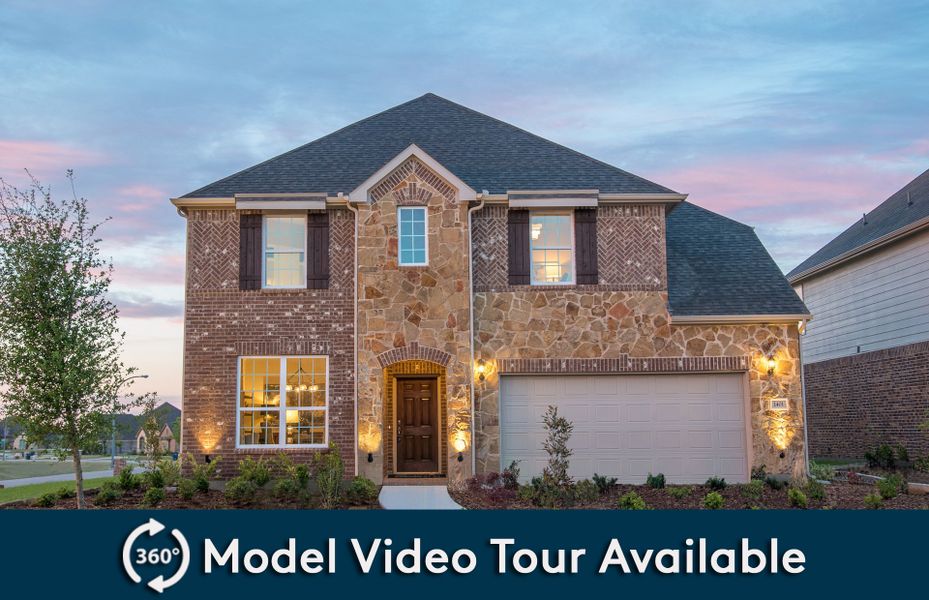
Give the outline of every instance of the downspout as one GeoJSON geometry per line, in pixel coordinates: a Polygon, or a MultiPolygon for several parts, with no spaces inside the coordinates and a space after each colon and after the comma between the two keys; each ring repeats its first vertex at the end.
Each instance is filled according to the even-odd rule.
{"type": "MultiPolygon", "coordinates": [[[[806,477],[810,476],[810,462],[808,437],[807,406],[804,367],[802,357],[802,343],[800,338],[804,335],[801,331],[801,327],[798,325],[798,359],[800,372],[801,388],[801,395],[803,416],[804,444],[805,465],[804,465],[806,477]]],[[[801,322],[801,326],[806,324],[801,322]]]]}
{"type": "Polygon", "coordinates": [[[471,455],[472,477],[476,471],[475,431],[476,419],[475,389],[474,372],[475,355],[474,348],[475,344],[474,333],[474,312],[473,308],[474,298],[473,267],[473,258],[472,243],[473,239],[472,222],[472,214],[484,207],[484,192],[478,194],[479,204],[468,209],[468,257],[469,283],[469,324],[470,346],[470,363],[468,372],[471,380],[470,387],[471,441],[471,455]]]}
{"type": "Polygon", "coordinates": [[[354,461],[354,475],[359,476],[359,448],[358,425],[359,416],[358,411],[358,324],[359,320],[358,311],[358,282],[359,278],[358,267],[358,230],[359,213],[357,208],[353,207],[349,199],[339,192],[337,197],[346,199],[346,208],[352,212],[354,217],[354,222],[353,293],[353,361],[354,366],[353,377],[353,431],[355,460],[354,461]]]}

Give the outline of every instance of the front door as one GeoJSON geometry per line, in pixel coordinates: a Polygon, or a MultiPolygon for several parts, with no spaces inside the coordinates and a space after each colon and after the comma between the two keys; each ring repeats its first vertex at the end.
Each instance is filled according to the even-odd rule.
{"type": "Polygon", "coordinates": [[[438,452],[438,408],[436,378],[423,379],[397,379],[398,398],[397,429],[397,471],[401,473],[434,473],[439,471],[438,452]]]}

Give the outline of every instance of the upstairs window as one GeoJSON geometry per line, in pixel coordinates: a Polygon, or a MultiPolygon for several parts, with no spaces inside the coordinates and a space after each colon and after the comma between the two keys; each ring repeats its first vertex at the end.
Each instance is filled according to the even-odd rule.
{"type": "Polygon", "coordinates": [[[398,260],[400,266],[424,266],[428,264],[427,256],[428,252],[428,246],[426,233],[427,219],[426,207],[399,207],[398,212],[399,238],[399,253],[398,260]]]}
{"type": "Polygon", "coordinates": [[[531,212],[529,219],[530,252],[531,264],[531,284],[536,285],[562,285],[571,284],[575,282],[573,219],[571,213],[531,212]]]}
{"type": "Polygon", "coordinates": [[[307,224],[305,216],[265,216],[263,236],[263,288],[306,288],[306,265],[305,261],[307,224]]]}

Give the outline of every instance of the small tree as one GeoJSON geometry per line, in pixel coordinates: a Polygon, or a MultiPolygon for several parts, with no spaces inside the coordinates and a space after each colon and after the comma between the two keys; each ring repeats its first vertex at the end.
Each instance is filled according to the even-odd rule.
{"type": "Polygon", "coordinates": [[[543,471],[543,476],[558,486],[563,487],[572,485],[573,481],[568,473],[571,456],[573,452],[567,445],[573,431],[573,424],[565,418],[558,415],[558,410],[556,406],[549,406],[543,417],[543,421],[547,434],[543,447],[549,456],[547,465],[543,471]]]}
{"type": "Polygon", "coordinates": [[[22,427],[28,440],[38,442],[55,437],[63,455],[70,454],[74,464],[78,508],[85,507],[80,449],[104,437],[120,383],[134,370],[126,367],[120,358],[124,335],[117,327],[117,307],[107,298],[113,265],[99,256],[98,225],[90,222],[86,200],[74,194],[71,172],[72,195],[64,200],[53,200],[51,193],[33,178],[31,190],[20,191],[0,179],[0,401],[9,415],[22,427]]]}
{"type": "Polygon", "coordinates": [[[155,410],[155,395],[150,395],[145,399],[144,404],[145,408],[140,418],[141,428],[145,436],[144,448],[138,450],[145,455],[149,469],[154,469],[157,463],[163,454],[161,444],[161,431],[163,427],[157,417],[155,410]]]}

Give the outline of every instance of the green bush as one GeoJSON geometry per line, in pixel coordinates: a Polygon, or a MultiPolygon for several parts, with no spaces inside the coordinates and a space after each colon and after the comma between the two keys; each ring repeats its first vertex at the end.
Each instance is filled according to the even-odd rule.
{"type": "Polygon", "coordinates": [[[692,486],[674,486],[666,488],[666,492],[673,498],[680,500],[686,497],[690,496],[693,490],[692,486]]]}
{"type": "Polygon", "coordinates": [[[905,484],[903,477],[898,474],[892,474],[877,483],[878,492],[884,500],[895,498],[900,492],[905,484]]]}
{"type": "Polygon", "coordinates": [[[316,482],[322,498],[323,507],[332,508],[338,505],[341,497],[341,487],[344,468],[338,445],[330,441],[328,452],[317,454],[314,458],[314,470],[316,482]]]}
{"type": "Polygon", "coordinates": [[[707,487],[714,491],[720,491],[726,488],[727,484],[724,478],[713,476],[708,479],[705,483],[706,487],[707,487]]]}
{"type": "Polygon", "coordinates": [[[34,505],[38,507],[47,508],[55,506],[59,498],[56,492],[49,492],[44,494],[43,494],[34,500],[34,505]]]}
{"type": "Polygon", "coordinates": [[[195,483],[197,492],[205,494],[209,492],[209,486],[210,482],[214,477],[222,457],[220,456],[213,458],[211,462],[197,463],[192,454],[187,454],[187,460],[191,467],[191,478],[195,483]]]}
{"type": "Polygon", "coordinates": [[[595,473],[592,478],[593,482],[597,487],[600,494],[604,495],[610,492],[613,487],[617,484],[618,479],[615,477],[606,477],[595,473]]]}
{"type": "Polygon", "coordinates": [[[149,507],[155,507],[165,500],[165,491],[163,487],[149,487],[146,491],[143,497],[142,504],[149,507]]]}
{"type": "Polygon", "coordinates": [[[519,483],[520,471],[519,466],[520,460],[513,460],[508,467],[505,468],[501,473],[501,479],[504,488],[510,490],[517,490],[519,487],[519,483]]]}
{"type": "Polygon", "coordinates": [[[135,490],[141,487],[142,483],[141,478],[133,473],[133,467],[128,465],[120,471],[117,477],[117,483],[119,487],[123,492],[127,492],[135,490]]]}
{"type": "Polygon", "coordinates": [[[892,469],[896,467],[896,454],[893,448],[887,444],[882,444],[870,451],[866,451],[864,457],[867,462],[869,467],[875,468],[892,469]]]}
{"type": "Polygon", "coordinates": [[[527,502],[535,503],[536,495],[536,491],[533,485],[520,485],[517,491],[517,499],[527,502]]]}
{"type": "Polygon", "coordinates": [[[750,480],[759,480],[764,481],[767,476],[765,464],[761,464],[751,469],[750,480]]]}
{"type": "Polygon", "coordinates": [[[646,485],[654,489],[663,489],[666,483],[664,474],[659,472],[656,476],[649,473],[646,480],[646,485]]]}
{"type": "Polygon", "coordinates": [[[557,508],[571,505],[574,501],[573,486],[565,486],[559,485],[548,473],[542,476],[533,478],[530,484],[533,489],[532,500],[538,506],[545,508],[557,508]]]}
{"type": "Polygon", "coordinates": [[[806,509],[808,506],[808,499],[805,493],[798,488],[790,488],[787,493],[790,505],[796,508],[806,509]]]}
{"type": "Polygon", "coordinates": [[[113,481],[106,481],[98,489],[94,501],[95,505],[105,506],[111,504],[123,496],[123,491],[117,482],[113,481]]]}
{"type": "Polygon", "coordinates": [[[810,478],[804,486],[804,491],[809,498],[811,499],[820,501],[825,499],[825,486],[816,479],[810,478]]]}
{"type": "Polygon", "coordinates": [[[630,491],[619,498],[618,503],[619,508],[625,510],[646,510],[648,507],[644,499],[635,492],[630,491]]]}
{"type": "Polygon", "coordinates": [[[898,462],[905,463],[909,463],[909,459],[910,460],[907,448],[903,444],[896,446],[896,457],[898,462]]]}
{"type": "Polygon", "coordinates": [[[762,497],[764,490],[764,481],[757,479],[752,479],[749,483],[741,486],[740,491],[741,496],[747,499],[756,500],[760,499],[762,497]]]}
{"type": "Polygon", "coordinates": [[[705,496],[703,505],[706,509],[715,510],[722,509],[725,503],[724,498],[718,491],[711,491],[705,496]]]}
{"type": "Polygon", "coordinates": [[[913,464],[913,468],[918,471],[925,473],[929,473],[929,456],[918,458],[913,464]]]}
{"type": "Polygon", "coordinates": [[[247,457],[239,462],[239,477],[252,482],[259,488],[264,486],[271,480],[271,471],[267,460],[264,458],[255,459],[251,457],[247,457]]]}
{"type": "Polygon", "coordinates": [[[883,504],[883,500],[879,493],[872,493],[867,495],[864,499],[864,504],[867,509],[877,510],[882,508],[883,504]]]}
{"type": "Polygon", "coordinates": [[[57,490],[56,495],[61,499],[70,499],[76,497],[76,491],[74,488],[63,486],[57,490]]]}
{"type": "Polygon", "coordinates": [[[787,485],[786,481],[780,479],[773,476],[768,476],[765,480],[765,485],[774,490],[780,490],[784,489],[787,485]]]}
{"type": "Polygon", "coordinates": [[[173,487],[177,485],[181,475],[180,461],[176,461],[170,458],[163,458],[157,462],[154,468],[157,471],[161,473],[162,480],[164,481],[164,486],[173,487]]]}
{"type": "Polygon", "coordinates": [[[346,491],[347,500],[351,503],[357,505],[368,505],[376,503],[378,498],[378,489],[376,484],[365,476],[360,475],[353,478],[346,491]]]}
{"type": "Polygon", "coordinates": [[[592,481],[587,479],[576,482],[574,489],[574,495],[576,500],[581,503],[590,503],[595,501],[599,498],[600,494],[598,486],[592,481]]]}
{"type": "Polygon", "coordinates": [[[144,473],[143,478],[144,486],[147,488],[164,488],[166,483],[164,473],[156,467],[144,473]]]}
{"type": "Polygon", "coordinates": [[[291,500],[300,500],[304,498],[307,492],[306,488],[301,488],[298,482],[292,478],[285,477],[275,481],[273,492],[274,496],[280,500],[284,501],[291,500]]]}
{"type": "Polygon", "coordinates": [[[245,478],[240,475],[229,480],[226,484],[224,494],[226,499],[231,502],[237,504],[250,504],[254,502],[257,496],[258,488],[257,484],[253,480],[245,478]]]}
{"type": "Polygon", "coordinates": [[[177,492],[180,497],[185,500],[189,500],[193,498],[197,491],[197,484],[193,479],[181,478],[177,484],[177,492]]]}
{"type": "Polygon", "coordinates": [[[825,464],[821,464],[811,460],[809,464],[810,477],[818,480],[831,481],[835,479],[835,471],[834,467],[825,464]]]}

